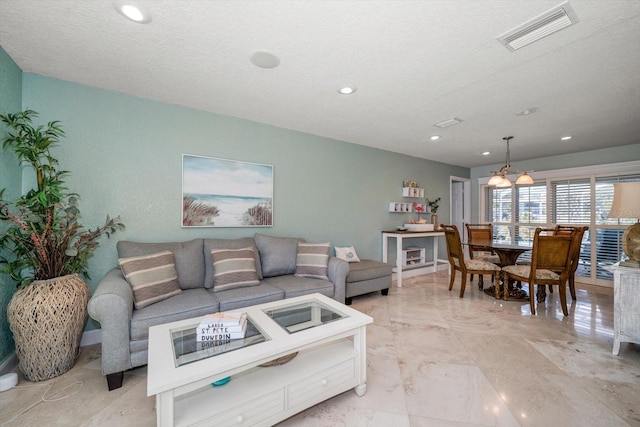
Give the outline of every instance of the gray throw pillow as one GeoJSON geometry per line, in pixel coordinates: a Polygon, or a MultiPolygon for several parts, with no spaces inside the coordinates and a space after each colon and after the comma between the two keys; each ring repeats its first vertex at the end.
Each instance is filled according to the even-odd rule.
{"type": "Polygon", "coordinates": [[[175,266],[178,276],[178,281],[181,289],[186,289],[203,288],[205,273],[205,262],[203,250],[203,239],[195,239],[190,241],[180,242],[152,243],[147,243],[127,241],[121,241],[117,242],[118,257],[123,258],[154,254],[163,251],[169,251],[173,253],[175,260],[175,266]]]}
{"type": "Polygon", "coordinates": [[[204,283],[204,287],[211,290],[214,286],[214,269],[211,254],[211,250],[224,249],[238,249],[250,247],[254,250],[255,263],[255,267],[258,278],[260,281],[263,277],[260,258],[253,238],[249,237],[233,239],[204,239],[204,253],[206,257],[205,262],[204,283]]]}
{"type": "Polygon", "coordinates": [[[238,249],[217,249],[211,250],[211,254],[215,273],[214,278],[214,292],[243,287],[251,286],[255,286],[260,284],[255,267],[254,251],[253,247],[249,247],[238,249]]]}
{"type": "Polygon", "coordinates": [[[182,291],[179,286],[175,266],[174,255],[169,251],[164,251],[159,253],[135,257],[119,258],[118,260],[122,273],[131,286],[133,292],[135,309],[139,309],[181,293],[182,291]]]}
{"type": "Polygon", "coordinates": [[[328,280],[328,267],[330,243],[320,243],[316,244],[308,243],[299,243],[297,251],[297,264],[295,272],[295,276],[317,279],[328,280]]]}
{"type": "Polygon", "coordinates": [[[290,274],[294,274],[296,269],[297,246],[299,242],[304,242],[304,239],[292,238],[274,237],[256,233],[254,236],[255,242],[259,252],[263,277],[271,277],[290,274]]]}

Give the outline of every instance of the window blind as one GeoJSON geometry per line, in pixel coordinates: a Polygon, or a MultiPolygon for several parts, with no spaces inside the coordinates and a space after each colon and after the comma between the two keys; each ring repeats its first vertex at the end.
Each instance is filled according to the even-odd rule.
{"type": "Polygon", "coordinates": [[[595,189],[595,232],[592,234],[595,238],[596,257],[597,261],[596,277],[606,279],[612,279],[612,273],[603,268],[617,262],[622,258],[622,237],[627,226],[637,221],[635,218],[619,219],[613,218],[609,219],[608,215],[612,205],[615,183],[640,181],[640,174],[635,175],[631,175],[600,177],[596,178],[595,189]]]}
{"type": "Polygon", "coordinates": [[[591,186],[589,178],[585,179],[565,180],[551,182],[551,222],[556,224],[587,225],[591,223],[591,186]]]}

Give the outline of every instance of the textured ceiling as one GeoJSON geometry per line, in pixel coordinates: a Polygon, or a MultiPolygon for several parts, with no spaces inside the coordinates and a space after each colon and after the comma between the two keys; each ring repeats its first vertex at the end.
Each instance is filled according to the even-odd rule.
{"type": "Polygon", "coordinates": [[[157,0],[137,1],[151,11],[152,22],[143,26],[123,18],[108,0],[0,0],[0,45],[24,71],[170,103],[177,104],[456,165],[471,167],[504,162],[506,147],[502,137],[512,134],[511,155],[512,161],[640,143],[640,0],[570,1],[579,23],[512,53],[494,38],[561,3],[557,0],[463,1],[247,1],[157,0]],[[280,66],[274,69],[257,68],[248,59],[255,50],[269,50],[281,58],[280,66]],[[433,124],[454,117],[462,118],[462,124],[438,130],[433,124]],[[349,97],[336,92],[344,84],[356,85],[358,91],[349,97]],[[531,107],[539,108],[535,114],[520,117],[516,113],[531,107]],[[571,142],[560,142],[560,136],[573,135],[571,142]],[[428,140],[434,133],[443,137],[435,142],[428,140]],[[490,156],[480,156],[485,149],[493,152],[490,156]]]}

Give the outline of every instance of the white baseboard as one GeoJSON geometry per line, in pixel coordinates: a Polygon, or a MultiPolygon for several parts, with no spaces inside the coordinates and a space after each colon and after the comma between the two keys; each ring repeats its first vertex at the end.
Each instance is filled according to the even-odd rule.
{"type": "Polygon", "coordinates": [[[102,342],[102,336],[101,329],[95,329],[93,330],[84,332],[81,339],[80,346],[82,347],[97,344],[102,342]]]}
{"type": "MultiPolygon", "coordinates": [[[[403,279],[436,272],[439,271],[449,271],[449,265],[448,261],[444,260],[438,260],[438,264],[437,269],[432,265],[430,266],[420,267],[404,270],[402,274],[403,279]]],[[[392,275],[392,280],[397,282],[397,274],[395,271],[392,275]]]]}
{"type": "Polygon", "coordinates": [[[19,362],[15,352],[13,352],[0,363],[0,375],[6,374],[11,372],[18,366],[19,362]]]}
{"type": "MultiPolygon", "coordinates": [[[[87,331],[83,333],[80,344],[81,347],[101,343],[101,338],[102,336],[101,329],[94,329],[96,330],[87,331]]],[[[19,362],[17,356],[15,352],[13,352],[2,361],[0,363],[0,375],[11,372],[18,366],[19,362]]]]}

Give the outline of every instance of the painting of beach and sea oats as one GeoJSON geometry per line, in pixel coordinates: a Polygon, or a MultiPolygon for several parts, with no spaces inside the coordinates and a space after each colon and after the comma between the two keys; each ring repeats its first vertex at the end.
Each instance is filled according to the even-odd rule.
{"type": "Polygon", "coordinates": [[[183,171],[182,194],[183,198],[182,227],[264,227],[273,225],[273,166],[269,165],[206,157],[183,154],[183,171]]]}

